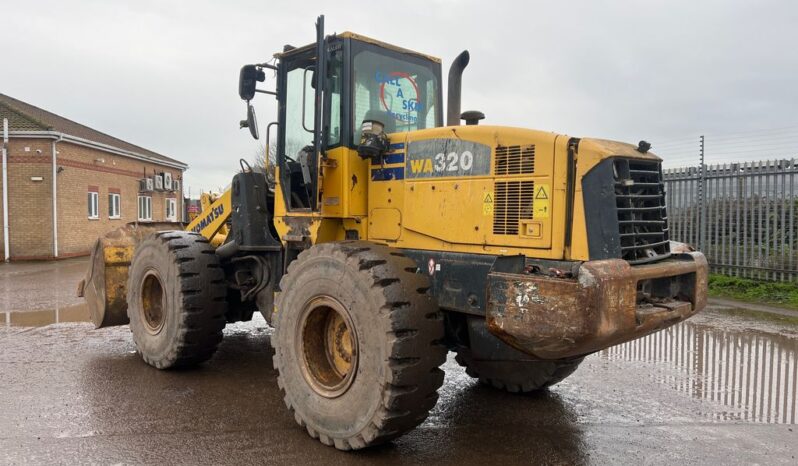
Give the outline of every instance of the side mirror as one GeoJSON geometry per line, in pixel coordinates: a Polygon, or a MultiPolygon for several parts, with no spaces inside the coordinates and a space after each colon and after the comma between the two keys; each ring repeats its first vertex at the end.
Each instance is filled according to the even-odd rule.
{"type": "Polygon", "coordinates": [[[249,101],[253,99],[255,95],[257,82],[264,82],[266,77],[264,71],[255,65],[245,65],[240,69],[239,82],[239,95],[242,100],[249,101]]]}
{"type": "Polygon", "coordinates": [[[253,106],[248,103],[247,106],[247,120],[240,120],[240,128],[249,128],[250,133],[254,139],[259,140],[259,133],[255,111],[253,106]]]}

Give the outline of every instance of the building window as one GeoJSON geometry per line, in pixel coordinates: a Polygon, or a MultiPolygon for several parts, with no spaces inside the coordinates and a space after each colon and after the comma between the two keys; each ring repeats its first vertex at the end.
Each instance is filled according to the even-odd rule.
{"type": "Polygon", "coordinates": [[[149,196],[138,196],[138,221],[152,221],[152,198],[149,196]]]}
{"type": "Polygon", "coordinates": [[[121,197],[119,193],[108,193],[108,214],[110,219],[119,219],[121,216],[121,197]]]}
{"type": "Polygon", "coordinates": [[[176,199],[172,198],[167,198],[165,205],[166,210],[165,215],[167,221],[176,221],[176,199]]]}
{"type": "Polygon", "coordinates": [[[99,215],[98,202],[99,196],[98,192],[88,191],[88,219],[98,219],[99,215]]]}

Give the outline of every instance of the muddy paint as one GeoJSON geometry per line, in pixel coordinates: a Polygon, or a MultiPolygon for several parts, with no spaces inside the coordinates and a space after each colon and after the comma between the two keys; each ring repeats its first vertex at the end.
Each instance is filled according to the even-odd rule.
{"type": "Polygon", "coordinates": [[[487,325],[490,332],[517,349],[539,359],[554,359],[574,357],[590,353],[661,330],[690,317],[705,307],[707,266],[704,256],[697,253],[689,253],[670,260],[633,267],[625,261],[617,259],[586,262],[581,265],[577,279],[563,279],[540,274],[523,275],[493,272],[488,275],[488,302],[486,315],[487,325]],[[639,281],[673,276],[673,281],[680,284],[678,296],[637,301],[639,281]]]}
{"type": "Polygon", "coordinates": [[[182,224],[170,222],[130,223],[109,232],[95,242],[85,278],[77,286],[76,294],[80,297],[85,297],[91,319],[97,328],[127,324],[129,320],[127,314],[127,284],[129,267],[138,244],[155,232],[167,230],[182,230],[182,224]]]}

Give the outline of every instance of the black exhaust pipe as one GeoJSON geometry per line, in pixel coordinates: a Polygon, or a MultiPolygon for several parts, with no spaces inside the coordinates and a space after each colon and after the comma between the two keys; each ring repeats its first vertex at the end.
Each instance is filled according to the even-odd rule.
{"type": "Polygon", "coordinates": [[[466,50],[457,56],[451,65],[448,76],[447,122],[446,126],[456,126],[460,125],[461,107],[461,94],[462,74],[469,62],[470,58],[470,53],[466,50]]]}

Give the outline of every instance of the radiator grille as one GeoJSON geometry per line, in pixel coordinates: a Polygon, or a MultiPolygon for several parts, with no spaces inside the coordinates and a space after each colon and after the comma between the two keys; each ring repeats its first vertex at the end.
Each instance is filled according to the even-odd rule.
{"type": "Polygon", "coordinates": [[[514,146],[497,146],[495,152],[495,175],[531,174],[534,172],[535,154],[535,145],[528,145],[520,146],[516,145],[514,146]]]}
{"type": "Polygon", "coordinates": [[[534,185],[534,181],[508,181],[504,182],[496,181],[494,191],[494,206],[493,233],[503,235],[517,235],[519,232],[519,220],[533,219],[533,205],[534,185]]]}
{"type": "Polygon", "coordinates": [[[655,161],[646,161],[619,159],[614,162],[615,190],[622,258],[633,264],[649,262],[670,256],[669,233],[665,203],[665,193],[660,163],[655,161]]]}

